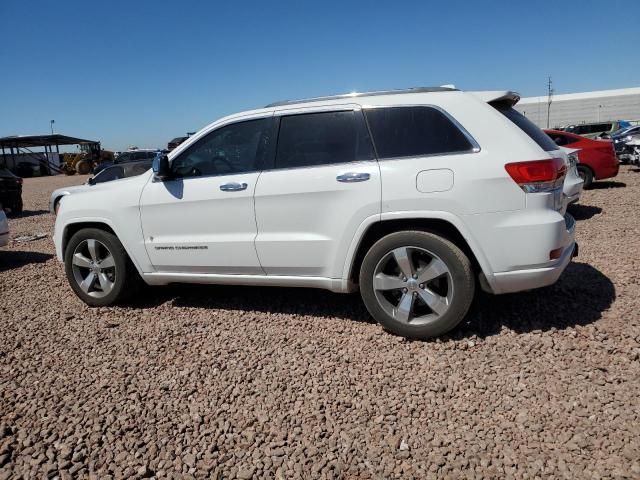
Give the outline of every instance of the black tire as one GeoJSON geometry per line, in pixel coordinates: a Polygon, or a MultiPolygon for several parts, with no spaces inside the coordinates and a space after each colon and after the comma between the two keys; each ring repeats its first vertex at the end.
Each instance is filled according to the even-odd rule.
{"type": "Polygon", "coordinates": [[[92,172],[92,167],[88,160],[82,160],[77,163],[75,167],[77,172],[82,175],[88,174],[92,172]]]}
{"type": "Polygon", "coordinates": [[[141,282],[138,272],[128,256],[124,248],[116,236],[109,232],[94,228],[87,228],[78,231],[70,239],[64,254],[65,270],[67,278],[72,289],[83,302],[90,306],[109,306],[120,303],[130,297],[138,288],[141,282]],[[81,288],[74,273],[73,258],[78,246],[88,240],[97,240],[101,245],[102,252],[106,248],[113,258],[115,266],[109,270],[109,274],[113,274],[113,285],[109,293],[104,296],[97,298],[86,292],[81,288]]]}
{"type": "Polygon", "coordinates": [[[22,198],[17,198],[14,203],[6,205],[11,210],[11,214],[7,214],[12,217],[19,216],[23,211],[23,203],[22,198]]]}
{"type": "Polygon", "coordinates": [[[361,267],[359,278],[361,295],[367,309],[374,319],[390,332],[411,339],[425,339],[439,336],[454,329],[465,317],[473,300],[475,291],[475,279],[471,263],[463,251],[450,241],[432,233],[417,231],[404,231],[387,235],[374,244],[366,254],[361,267]],[[386,312],[379,301],[374,288],[374,277],[378,266],[392,251],[404,248],[416,248],[433,253],[443,262],[448,270],[447,278],[453,289],[448,308],[441,316],[422,325],[411,325],[411,320],[404,324],[386,312]]]}
{"type": "Polygon", "coordinates": [[[592,185],[594,178],[592,170],[588,167],[584,165],[578,165],[577,167],[578,173],[583,180],[583,188],[588,188],[592,185]]]}

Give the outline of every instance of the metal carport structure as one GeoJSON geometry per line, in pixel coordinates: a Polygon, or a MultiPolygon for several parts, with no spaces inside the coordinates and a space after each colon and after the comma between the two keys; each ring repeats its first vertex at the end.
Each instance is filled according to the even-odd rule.
{"type": "Polygon", "coordinates": [[[44,147],[47,160],[46,167],[49,174],[53,171],[58,174],[61,171],[59,167],[50,163],[48,153],[53,153],[53,146],[59,155],[59,147],[66,145],[84,145],[101,144],[98,141],[90,140],[59,134],[48,134],[46,135],[23,135],[0,137],[0,146],[2,153],[3,164],[6,164],[7,155],[6,150],[8,149],[15,168],[15,155],[24,151],[36,155],[30,148],[35,148],[44,147]]]}

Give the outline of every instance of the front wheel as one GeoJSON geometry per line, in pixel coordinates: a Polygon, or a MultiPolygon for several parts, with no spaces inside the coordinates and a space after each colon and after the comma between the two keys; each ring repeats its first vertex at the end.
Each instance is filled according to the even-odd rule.
{"type": "Polygon", "coordinates": [[[465,254],[452,242],[432,233],[413,231],[392,233],[373,245],[364,258],[360,273],[360,289],[363,300],[372,317],[386,329],[398,335],[413,339],[422,339],[439,336],[455,328],[465,317],[474,297],[475,283],[471,263],[465,254]]]}
{"type": "Polygon", "coordinates": [[[109,306],[120,302],[136,290],[138,283],[138,274],[117,237],[111,233],[96,228],[89,228],[80,230],[72,236],[66,249],[64,258],[66,275],[73,290],[80,299],[90,306],[109,306]]]}

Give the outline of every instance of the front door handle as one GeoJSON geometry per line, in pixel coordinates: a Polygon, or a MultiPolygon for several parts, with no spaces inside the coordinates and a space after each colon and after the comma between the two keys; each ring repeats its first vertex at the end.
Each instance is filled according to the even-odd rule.
{"type": "Polygon", "coordinates": [[[220,185],[220,190],[225,191],[239,191],[246,190],[248,186],[247,183],[230,182],[225,184],[220,185]]]}
{"type": "Polygon", "coordinates": [[[349,172],[337,176],[336,179],[338,182],[349,183],[359,182],[366,181],[370,179],[370,174],[365,172],[349,172]]]}

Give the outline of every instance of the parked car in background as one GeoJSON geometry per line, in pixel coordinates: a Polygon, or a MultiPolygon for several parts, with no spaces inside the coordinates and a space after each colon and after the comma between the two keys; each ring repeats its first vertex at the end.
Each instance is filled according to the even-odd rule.
{"type": "Polygon", "coordinates": [[[134,150],[122,152],[112,161],[103,162],[96,166],[93,172],[95,174],[99,173],[106,168],[113,165],[118,165],[130,162],[134,162],[147,161],[152,162],[158,153],[158,150],[154,149],[138,149],[134,150]]]}
{"type": "Polygon", "coordinates": [[[77,192],[90,190],[92,186],[124,178],[127,178],[139,175],[150,169],[152,164],[151,160],[143,160],[145,161],[130,162],[119,165],[113,165],[104,169],[94,176],[88,179],[86,183],[82,185],[64,187],[56,190],[51,194],[49,204],[50,213],[57,214],[61,199],[66,195],[77,192]]]}
{"type": "Polygon", "coordinates": [[[567,173],[564,179],[563,190],[567,204],[572,204],[578,202],[584,186],[584,181],[577,170],[578,158],[578,150],[562,147],[561,148],[565,155],[565,162],[567,169],[567,173]]]}
{"type": "Polygon", "coordinates": [[[606,122],[586,123],[585,124],[571,125],[560,129],[560,130],[590,138],[605,138],[609,136],[614,132],[622,128],[630,126],[630,123],[625,121],[610,121],[606,122]]]}
{"type": "Polygon", "coordinates": [[[9,239],[9,227],[7,217],[3,208],[2,204],[0,204],[0,247],[7,246],[9,239]]]}
{"type": "Polygon", "coordinates": [[[178,282],[313,287],[344,293],[359,290],[367,310],[385,329],[413,339],[441,335],[458,325],[468,312],[477,285],[495,294],[527,290],[552,284],[557,280],[575,254],[575,220],[567,212],[563,187],[567,169],[560,147],[512,106],[521,98],[513,92],[463,92],[452,88],[438,87],[337,96],[271,104],[264,108],[225,117],[209,125],[168,155],[157,157],[152,172],[66,196],[56,220],[54,238],[58,260],[64,262],[67,278],[75,294],[90,306],[113,305],[132,293],[139,278],[152,285],[178,282]]]}
{"type": "Polygon", "coordinates": [[[636,165],[640,165],[640,135],[635,135],[626,143],[629,149],[629,155],[628,162],[636,165]]]}
{"type": "Polygon", "coordinates": [[[640,135],[640,125],[635,125],[630,127],[622,128],[611,134],[611,138],[613,141],[616,154],[621,162],[624,163],[628,162],[633,152],[633,148],[627,144],[636,136],[640,135]]]}
{"type": "Polygon", "coordinates": [[[172,151],[190,137],[186,136],[181,136],[175,138],[168,142],[167,146],[167,150],[172,151]]]}
{"type": "Polygon", "coordinates": [[[584,187],[587,188],[591,185],[593,181],[616,177],[619,170],[619,162],[611,140],[607,139],[597,140],[590,139],[579,135],[563,131],[553,130],[544,130],[557,145],[578,150],[577,154],[579,162],[577,166],[578,173],[584,179],[584,187]]]}
{"type": "Polygon", "coordinates": [[[23,179],[15,175],[9,170],[3,167],[0,167],[0,203],[12,214],[18,214],[22,212],[23,208],[22,193],[23,179]]]}
{"type": "Polygon", "coordinates": [[[23,161],[15,165],[15,170],[18,175],[23,178],[27,178],[40,176],[42,174],[40,165],[31,162],[23,161]]]}

